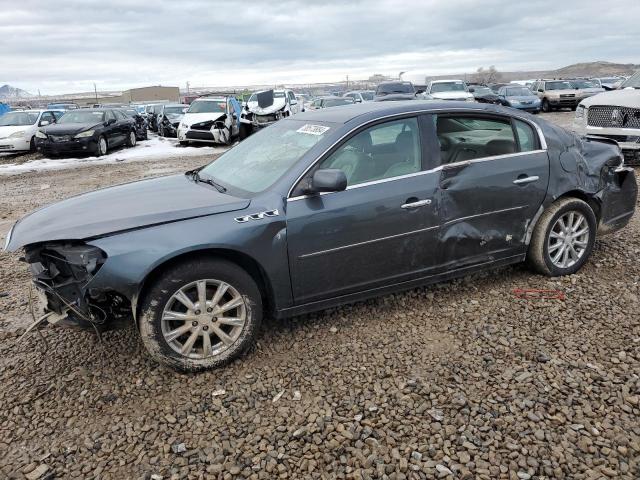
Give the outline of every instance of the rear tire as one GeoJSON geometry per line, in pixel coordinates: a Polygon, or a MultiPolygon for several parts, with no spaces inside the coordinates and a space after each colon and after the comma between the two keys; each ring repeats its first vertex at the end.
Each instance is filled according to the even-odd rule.
{"type": "Polygon", "coordinates": [[[126,146],[129,147],[134,147],[136,144],[137,139],[136,134],[134,130],[131,130],[128,135],[126,142],[126,146]]]}
{"type": "Polygon", "coordinates": [[[527,255],[527,262],[532,269],[541,274],[549,276],[561,276],[576,273],[587,261],[592,252],[595,241],[597,225],[597,219],[591,207],[585,202],[576,198],[563,198],[551,205],[541,216],[534,229],[527,255]]]}
{"type": "Polygon", "coordinates": [[[167,270],[155,281],[144,295],[140,306],[139,329],[143,343],[153,359],[179,371],[191,372],[220,367],[241,355],[254,340],[262,318],[262,298],[255,282],[247,272],[231,262],[217,259],[200,259],[182,263],[167,270]]]}

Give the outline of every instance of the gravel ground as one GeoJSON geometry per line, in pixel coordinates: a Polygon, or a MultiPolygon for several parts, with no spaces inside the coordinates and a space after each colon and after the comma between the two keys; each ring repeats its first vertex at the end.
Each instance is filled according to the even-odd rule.
{"type": "MultiPolygon", "coordinates": [[[[284,321],[266,320],[254,349],[225,369],[193,375],[179,374],[157,366],[146,357],[134,329],[105,334],[101,345],[90,332],[49,329],[29,336],[18,345],[16,327],[26,315],[26,274],[16,255],[0,254],[0,304],[5,331],[0,336],[0,478],[202,479],[206,478],[495,479],[640,479],[640,322],[638,318],[640,225],[636,216],[627,229],[598,241],[591,261],[579,274],[554,280],[532,274],[520,265],[284,321]],[[561,291],[565,299],[522,299],[513,294],[516,288],[552,289],[561,291]]],[[[29,173],[0,181],[1,229],[34,207],[92,188],[195,166],[206,161],[206,157],[65,170],[42,177],[29,173]]],[[[554,121],[570,122],[571,113],[545,115],[554,121]]]]}

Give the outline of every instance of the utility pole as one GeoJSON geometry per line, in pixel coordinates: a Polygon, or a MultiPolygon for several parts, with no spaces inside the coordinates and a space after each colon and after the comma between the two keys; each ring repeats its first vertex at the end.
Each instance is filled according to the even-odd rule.
{"type": "Polygon", "coordinates": [[[188,80],[186,83],[186,86],[187,96],[190,92],[190,84],[188,80]]]}
{"type": "Polygon", "coordinates": [[[346,90],[349,90],[349,75],[346,75],[346,90]]]}
{"type": "Polygon", "coordinates": [[[95,83],[95,81],[93,84],[94,88],[95,97],[96,105],[98,102],[97,88],[95,83]]]}

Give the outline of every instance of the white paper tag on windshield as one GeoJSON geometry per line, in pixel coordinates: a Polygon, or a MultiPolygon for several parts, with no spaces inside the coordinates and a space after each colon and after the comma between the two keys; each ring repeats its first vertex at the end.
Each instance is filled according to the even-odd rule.
{"type": "Polygon", "coordinates": [[[321,135],[325,133],[326,131],[330,129],[330,127],[319,125],[305,124],[305,125],[297,130],[297,132],[302,133],[304,133],[314,135],[321,135]]]}

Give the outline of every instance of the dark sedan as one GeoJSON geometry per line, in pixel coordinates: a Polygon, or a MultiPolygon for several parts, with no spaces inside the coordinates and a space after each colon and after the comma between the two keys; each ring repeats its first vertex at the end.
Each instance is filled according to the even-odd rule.
{"type": "Polygon", "coordinates": [[[241,354],[254,339],[263,316],[288,317],[463,275],[479,270],[526,261],[537,273],[553,276],[577,273],[592,253],[596,236],[623,228],[634,214],[637,192],[634,170],[623,166],[620,148],[612,141],[581,138],[542,119],[501,106],[463,102],[410,101],[383,103],[364,103],[298,114],[281,120],[249,137],[204,167],[178,175],[142,180],[73,197],[31,213],[16,223],[7,237],[7,250],[24,249],[36,287],[46,299],[46,310],[54,321],[104,329],[134,320],[151,357],[174,368],[191,371],[220,366],[241,354]]]}
{"type": "Polygon", "coordinates": [[[500,104],[498,94],[492,91],[490,87],[479,85],[469,85],[468,91],[473,95],[475,100],[480,103],[485,103],[500,104]]]}
{"type": "Polygon", "coordinates": [[[185,114],[185,112],[189,107],[188,105],[180,104],[166,104],[161,107],[156,119],[157,129],[159,136],[172,137],[177,137],[177,130],[180,123],[185,114]]]}
{"type": "Polygon", "coordinates": [[[104,155],[111,149],[123,145],[130,147],[135,146],[137,139],[134,121],[118,109],[81,109],[68,111],[54,124],[40,129],[36,134],[36,147],[45,154],[54,155],[85,153],[99,156],[104,155]]]}
{"type": "Polygon", "coordinates": [[[139,110],[135,108],[123,108],[122,111],[125,115],[134,120],[134,126],[137,140],[148,140],[148,125],[146,120],[139,110]]]}
{"type": "Polygon", "coordinates": [[[541,102],[537,95],[528,88],[526,87],[515,85],[511,85],[509,86],[504,86],[499,88],[498,92],[500,104],[514,108],[527,111],[533,113],[538,113],[541,109],[541,102]]]}

